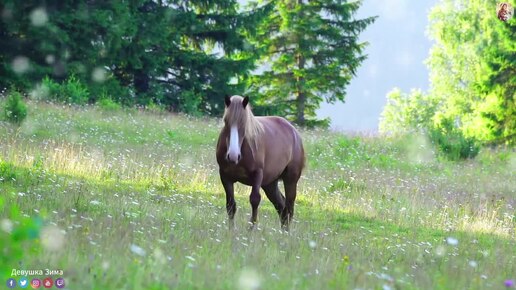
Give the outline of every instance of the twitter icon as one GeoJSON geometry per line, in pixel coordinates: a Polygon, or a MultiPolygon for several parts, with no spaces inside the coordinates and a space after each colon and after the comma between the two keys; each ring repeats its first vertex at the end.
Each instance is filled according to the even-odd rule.
{"type": "Polygon", "coordinates": [[[20,288],[27,288],[29,284],[28,281],[29,280],[25,277],[24,277],[20,278],[20,279],[18,283],[20,288]]]}

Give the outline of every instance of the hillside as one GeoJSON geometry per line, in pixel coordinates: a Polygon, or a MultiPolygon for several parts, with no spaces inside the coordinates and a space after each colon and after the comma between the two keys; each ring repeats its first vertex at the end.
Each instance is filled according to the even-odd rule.
{"type": "Polygon", "coordinates": [[[118,110],[106,111],[93,106],[80,108],[30,101],[28,119],[18,128],[0,120],[0,201],[2,226],[0,243],[8,246],[1,259],[2,281],[10,276],[12,269],[60,269],[70,289],[456,289],[501,289],[508,280],[516,280],[516,153],[512,150],[482,150],[475,160],[449,162],[435,155],[430,144],[418,136],[402,139],[342,135],[323,130],[301,131],[307,152],[308,165],[300,183],[294,225],[289,233],[280,231],[278,216],[264,194],[260,205],[258,229],[250,232],[245,227],[251,210],[248,200],[249,188],[237,185],[237,229],[233,232],[228,230],[223,189],[219,181],[214,153],[216,140],[221,124],[220,120],[196,118],[156,111],[118,110]]]}

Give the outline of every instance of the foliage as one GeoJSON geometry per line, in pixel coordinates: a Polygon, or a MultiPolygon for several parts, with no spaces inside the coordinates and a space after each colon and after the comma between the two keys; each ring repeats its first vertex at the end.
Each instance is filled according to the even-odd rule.
{"type": "Polygon", "coordinates": [[[6,120],[12,123],[17,125],[21,124],[27,115],[27,107],[23,101],[21,93],[14,90],[8,93],[7,99],[4,106],[4,115],[6,120]]]}
{"type": "Polygon", "coordinates": [[[480,147],[477,141],[473,138],[464,136],[462,131],[459,130],[450,124],[446,126],[442,127],[431,128],[429,132],[429,137],[443,155],[450,160],[457,160],[473,158],[479,153],[480,147]]]}
{"type": "Polygon", "coordinates": [[[387,134],[404,134],[408,132],[422,132],[432,127],[432,118],[435,113],[437,105],[436,100],[429,95],[424,93],[420,90],[412,90],[409,94],[403,93],[400,89],[396,88],[387,94],[387,102],[381,115],[379,126],[380,133],[387,134]]]}
{"type": "Polygon", "coordinates": [[[199,107],[201,103],[201,100],[200,96],[196,95],[195,92],[189,91],[183,91],[181,94],[180,101],[178,104],[180,111],[181,111],[194,115],[198,115],[199,111],[199,107]]]}
{"type": "Polygon", "coordinates": [[[101,98],[96,104],[102,109],[108,111],[116,111],[121,109],[121,105],[117,103],[111,99],[107,97],[103,97],[105,98],[101,98]]]}
{"type": "Polygon", "coordinates": [[[42,82],[42,86],[46,89],[48,94],[47,97],[49,99],[68,104],[72,104],[83,105],[89,102],[89,92],[87,87],[78,79],[73,75],[71,76],[61,83],[57,83],[48,77],[45,77],[42,82]]]}
{"type": "Polygon", "coordinates": [[[367,57],[363,54],[366,43],[359,42],[359,34],[376,18],[355,19],[354,15],[362,2],[335,1],[333,0],[303,1],[283,0],[281,1],[259,1],[264,5],[273,5],[271,12],[263,18],[253,39],[254,43],[258,48],[263,72],[251,78],[254,94],[262,97],[256,105],[270,109],[272,107],[300,125],[328,125],[327,120],[317,121],[315,112],[323,100],[329,102],[344,101],[346,88],[362,61],[367,57]]]}
{"type": "MultiPolygon", "coordinates": [[[[40,254],[40,249],[39,244],[35,242],[39,235],[42,224],[41,218],[35,217],[27,217],[23,216],[17,206],[7,204],[4,195],[0,199],[0,208],[5,214],[2,215],[0,233],[0,280],[5,281],[11,277],[11,271],[22,261],[28,257],[40,254]]],[[[0,165],[3,163],[0,159],[0,165]]]]}
{"type": "MultiPolygon", "coordinates": [[[[39,83],[46,75],[53,81],[59,83],[73,75],[73,79],[82,82],[90,92],[89,101],[94,102],[104,94],[110,95],[113,100],[128,105],[145,105],[152,101],[173,110],[185,110],[210,114],[220,114],[223,110],[222,95],[244,91],[243,80],[253,67],[255,57],[244,33],[253,30],[261,11],[239,11],[237,0],[159,1],[140,0],[127,2],[113,1],[52,1],[43,3],[34,0],[26,1],[21,5],[13,0],[1,2],[2,19],[0,23],[0,35],[2,39],[0,50],[0,87],[14,84],[28,91],[33,89],[32,84],[39,83]],[[17,69],[14,64],[21,59],[26,68],[17,69]],[[231,79],[240,80],[232,84],[231,79]]],[[[71,99],[67,96],[56,95],[62,102],[85,103],[85,98],[71,99]]]]}
{"type": "MultiPolygon", "coordinates": [[[[0,87],[13,84],[27,91],[34,90],[33,84],[40,83],[45,76],[56,83],[62,84],[64,80],[72,78],[83,84],[89,91],[88,102],[95,102],[105,95],[124,105],[146,105],[152,102],[174,111],[219,115],[223,112],[222,97],[227,94],[243,94],[250,85],[255,96],[257,112],[286,115],[307,126],[328,125],[329,120],[315,120],[315,112],[323,98],[330,103],[344,100],[346,86],[365,57],[363,51],[365,43],[358,43],[358,35],[374,18],[356,20],[352,18],[360,3],[344,3],[332,0],[309,1],[308,5],[291,1],[264,1],[245,10],[240,9],[236,0],[160,1],[139,0],[127,2],[113,1],[53,1],[42,3],[34,0],[24,1],[24,5],[17,5],[17,1],[9,0],[1,2],[2,19],[0,28],[3,44],[0,50],[0,87]],[[249,76],[256,67],[256,60],[261,57],[262,62],[273,61],[272,70],[254,77],[249,76]],[[291,54],[291,46],[296,47],[291,54]]],[[[65,94],[52,95],[62,102],[81,104],[86,103],[85,98],[71,99],[65,94]]]]}
{"type": "Polygon", "coordinates": [[[127,86],[122,86],[118,80],[114,76],[110,75],[103,81],[91,84],[87,84],[89,93],[90,91],[89,100],[91,102],[96,102],[102,99],[108,98],[119,104],[126,106],[131,106],[135,105],[134,93],[131,87],[127,86]]]}
{"type": "Polygon", "coordinates": [[[442,155],[451,160],[474,158],[479,152],[479,143],[473,138],[464,136],[463,132],[453,123],[449,122],[434,122],[436,111],[439,105],[436,99],[420,90],[412,90],[408,95],[396,88],[387,95],[387,103],[382,113],[379,128],[380,132],[384,134],[398,135],[415,134],[425,134],[436,147],[442,155]]]}
{"type": "Polygon", "coordinates": [[[453,160],[471,158],[477,156],[480,144],[514,144],[516,137],[516,107],[515,102],[516,90],[516,57],[514,53],[516,46],[514,42],[516,21],[514,19],[506,23],[497,19],[495,11],[496,1],[462,1],[445,0],[433,8],[430,14],[429,35],[435,42],[427,62],[430,72],[430,90],[426,94],[416,89],[405,95],[398,88],[387,94],[388,102],[384,109],[379,126],[380,132],[402,134],[420,131],[426,133],[439,150],[448,158],[453,160]]]}
{"type": "Polygon", "coordinates": [[[15,180],[17,178],[14,167],[13,165],[0,159],[0,182],[7,182],[15,180]]]}
{"type": "Polygon", "coordinates": [[[440,128],[446,123],[457,123],[459,129],[465,137],[476,139],[485,143],[514,143],[516,135],[516,99],[516,41],[516,18],[504,23],[497,18],[496,9],[497,0],[483,0],[465,1],[445,0],[433,8],[429,16],[430,20],[429,32],[431,39],[435,42],[427,62],[430,70],[431,88],[429,94],[439,103],[434,120],[440,128]]]}

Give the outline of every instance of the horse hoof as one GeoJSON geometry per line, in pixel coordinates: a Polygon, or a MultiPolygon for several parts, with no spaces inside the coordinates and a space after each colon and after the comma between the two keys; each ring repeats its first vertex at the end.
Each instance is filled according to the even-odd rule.
{"type": "Polygon", "coordinates": [[[250,222],[249,221],[248,231],[253,231],[255,229],[256,225],[256,223],[250,222]]]}
{"type": "Polygon", "coordinates": [[[286,233],[288,233],[290,230],[290,223],[289,223],[285,222],[287,223],[282,223],[281,228],[281,230],[285,232],[286,233]]]}

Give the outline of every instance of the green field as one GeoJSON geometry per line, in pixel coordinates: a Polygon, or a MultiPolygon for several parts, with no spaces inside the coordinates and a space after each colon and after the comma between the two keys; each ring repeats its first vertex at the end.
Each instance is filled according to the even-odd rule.
{"type": "Polygon", "coordinates": [[[251,210],[248,200],[250,187],[236,186],[237,205],[236,230],[228,230],[224,193],[220,183],[214,153],[221,121],[161,113],[132,110],[104,111],[95,107],[77,108],[30,102],[28,119],[19,128],[0,121],[0,191],[2,199],[0,241],[4,243],[1,264],[3,284],[13,269],[63,269],[68,289],[433,289],[504,289],[506,280],[516,280],[516,154],[513,149],[483,149],[474,161],[450,162],[434,154],[431,146],[423,137],[413,136],[401,139],[344,135],[321,130],[302,132],[309,162],[300,182],[294,223],[289,233],[282,232],[275,209],[262,193],[258,228],[248,232],[247,223],[251,210]],[[13,233],[31,218],[32,222],[40,238],[16,239],[13,233]]]}

